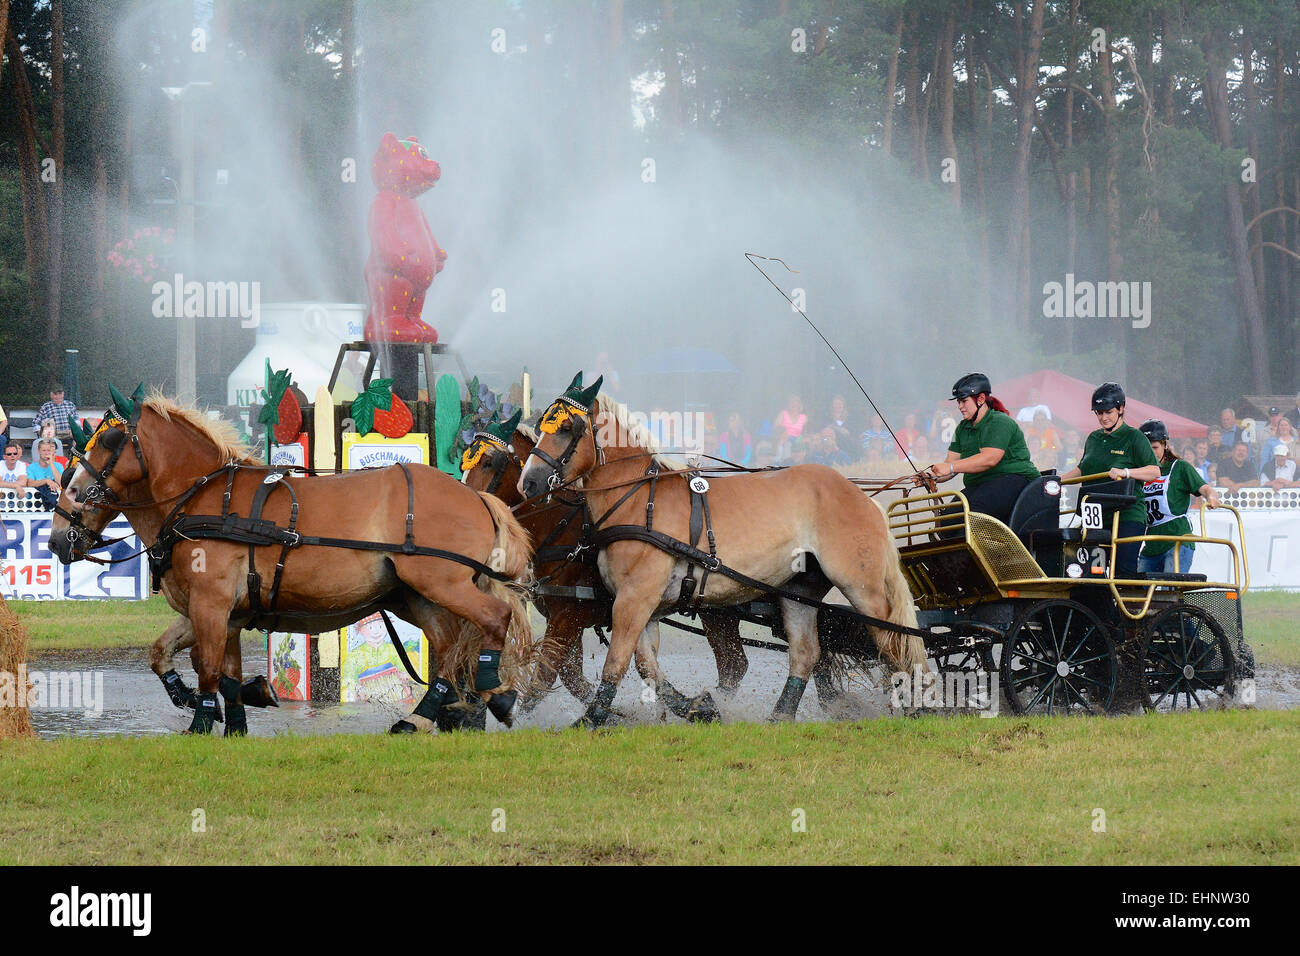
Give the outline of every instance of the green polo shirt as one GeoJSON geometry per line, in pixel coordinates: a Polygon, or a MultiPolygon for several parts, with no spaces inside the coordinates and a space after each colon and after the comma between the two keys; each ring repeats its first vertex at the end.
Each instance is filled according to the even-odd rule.
{"type": "MultiPolygon", "coordinates": [[[[1152,495],[1146,495],[1148,533],[1167,535],[1190,535],[1192,530],[1187,514],[1192,498],[1206,482],[1189,463],[1181,459],[1174,459],[1173,462],[1160,462],[1161,475],[1165,478],[1165,499],[1174,518],[1159,513],[1158,487],[1153,485],[1152,495]]],[[[1164,541],[1152,541],[1144,544],[1142,550],[1144,556],[1156,557],[1165,554],[1174,546],[1174,542],[1164,541]]],[[[1188,542],[1188,546],[1194,548],[1194,543],[1188,542]]]]}
{"type": "MultiPolygon", "coordinates": [[[[1158,464],[1148,439],[1141,431],[1123,423],[1109,434],[1098,428],[1088,436],[1078,468],[1083,475],[1106,472],[1113,468],[1135,468],[1158,464]]],[[[1120,512],[1120,520],[1146,525],[1147,516],[1141,482],[1136,482],[1136,503],[1120,512]]]]}
{"type": "Polygon", "coordinates": [[[984,448],[999,448],[1005,453],[999,462],[985,471],[963,474],[965,488],[974,488],[999,475],[1016,474],[1032,479],[1039,478],[1039,471],[1032,462],[1022,430],[1015,420],[1006,414],[990,408],[978,423],[962,420],[957,426],[949,450],[967,458],[977,454],[984,448]]]}

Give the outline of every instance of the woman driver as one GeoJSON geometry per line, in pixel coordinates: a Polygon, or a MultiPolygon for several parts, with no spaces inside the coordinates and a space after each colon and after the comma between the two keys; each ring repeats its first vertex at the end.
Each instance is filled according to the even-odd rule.
{"type": "Polygon", "coordinates": [[[953,386],[952,397],[957,401],[962,420],[957,426],[945,460],[930,466],[929,470],[938,480],[947,480],[959,472],[965,475],[963,492],[971,509],[1007,523],[1020,492],[1040,474],[1031,460],[1023,432],[1001,401],[992,395],[989,379],[983,373],[971,373],[958,380],[953,386]]]}
{"type": "MultiPolygon", "coordinates": [[[[1124,422],[1125,394],[1117,383],[1104,383],[1093,392],[1091,405],[1100,427],[1088,435],[1079,465],[1062,476],[1063,480],[1086,474],[1106,474],[1110,480],[1137,479],[1136,502],[1120,512],[1118,531],[1120,538],[1142,536],[1146,529],[1147,510],[1144,502],[1143,483],[1157,481],[1162,474],[1150,442],[1144,434],[1124,422]]],[[[1138,571],[1138,557],[1142,541],[1118,545],[1114,577],[1131,577],[1138,571]]]]}

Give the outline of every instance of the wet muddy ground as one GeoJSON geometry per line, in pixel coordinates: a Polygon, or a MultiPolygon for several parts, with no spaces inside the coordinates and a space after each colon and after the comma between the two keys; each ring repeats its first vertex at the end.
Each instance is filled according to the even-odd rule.
{"type": "MultiPolygon", "coordinates": [[[[40,737],[116,735],[144,736],[176,733],[188,728],[192,712],[175,709],[149,665],[147,648],[109,651],[83,651],[38,655],[29,662],[29,670],[86,672],[102,676],[101,714],[86,714],[84,708],[32,708],[32,721],[40,737]]],[[[716,691],[716,666],[703,639],[664,627],[659,660],[675,686],[688,696],[711,689],[724,721],[763,721],[768,717],[787,677],[787,657],[778,652],[747,647],[749,670],[737,693],[727,698],[716,691]]],[[[372,703],[325,703],[282,701],[278,708],[247,709],[251,736],[383,733],[407,711],[372,703]]],[[[858,681],[831,713],[824,709],[811,683],[800,707],[799,720],[862,719],[889,715],[886,690],[858,681]]],[[[644,701],[642,682],[631,666],[613,706],[620,722],[643,724],[677,720],[658,703],[644,701]]],[[[1256,677],[1257,707],[1272,709],[1300,708],[1300,673],[1262,669],[1256,677]]],[[[518,718],[517,726],[566,727],[582,714],[582,705],[559,685],[529,714],[518,718]]],[[[590,631],[584,637],[584,670],[588,681],[597,681],[605,650],[590,631]]],[[[253,638],[244,642],[245,675],[264,672],[266,654],[264,642],[253,638]]],[[[186,653],[177,657],[177,670],[191,687],[196,682],[186,653]]],[[[768,634],[746,625],[741,634],[766,640],[768,634]]],[[[489,716],[489,731],[503,729],[489,716]]]]}

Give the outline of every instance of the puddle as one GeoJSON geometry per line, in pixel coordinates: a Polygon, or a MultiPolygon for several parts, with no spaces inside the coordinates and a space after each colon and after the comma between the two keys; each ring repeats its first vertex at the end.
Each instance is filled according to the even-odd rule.
{"type": "MultiPolygon", "coordinates": [[[[92,717],[80,709],[33,708],[32,719],[37,733],[45,740],[62,736],[144,736],[173,734],[188,728],[192,712],[175,709],[149,665],[147,648],[107,651],[75,651],[36,655],[28,670],[89,672],[102,675],[102,712],[92,717]]],[[[712,692],[724,722],[762,722],[768,718],[787,677],[787,659],[783,653],[747,647],[749,669],[739,689],[730,698],[716,691],[717,675],[713,658],[702,639],[663,627],[659,658],[675,687],[689,697],[707,689],[712,692]]],[[[403,714],[372,703],[327,703],[282,701],[278,708],[247,708],[250,736],[384,733],[403,714]]],[[[852,720],[888,716],[886,691],[857,682],[832,713],[823,707],[811,682],[799,709],[799,720],[852,720]]],[[[633,664],[621,685],[613,706],[620,722],[642,724],[679,721],[646,694],[633,664]]],[[[1300,706],[1300,673],[1276,669],[1261,669],[1256,679],[1256,706],[1265,709],[1291,709],[1300,706]]],[[[559,685],[530,714],[517,717],[517,727],[565,728],[580,716],[584,707],[559,685]]],[[[594,685],[606,652],[591,631],[584,635],[584,674],[594,685]]],[[[265,645],[254,638],[243,645],[247,676],[265,670],[265,645]]],[[[196,683],[187,654],[177,656],[177,670],[191,687],[196,683]]],[[[746,624],[743,635],[763,639],[767,634],[746,624]]],[[[504,729],[489,717],[489,732],[504,729]]]]}

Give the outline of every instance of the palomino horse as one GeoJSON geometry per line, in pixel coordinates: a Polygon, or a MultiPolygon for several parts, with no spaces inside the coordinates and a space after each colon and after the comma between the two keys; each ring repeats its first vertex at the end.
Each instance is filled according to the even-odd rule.
{"type": "MultiPolygon", "coordinates": [[[[385,609],[422,628],[437,654],[439,683],[472,669],[492,683],[489,705],[514,701],[507,684],[531,656],[525,604],[508,582],[527,574],[530,551],[526,532],[498,499],[477,493],[437,470],[415,464],[327,477],[289,476],[250,459],[231,428],[155,393],[144,400],[141,388],[128,400],[114,390],[115,406],[68,467],[50,538],[50,548],[65,564],[87,555],[114,514],[123,512],[158,564],[165,599],[193,626],[198,686],[191,732],[211,732],[218,691],[226,701],[226,735],[246,733],[239,634],[244,627],[316,633],[347,625],[370,613],[385,609]]],[[[411,731],[428,728],[419,716],[405,722],[411,731]]]]}
{"type": "MultiPolygon", "coordinates": [[[[907,628],[916,628],[915,610],[882,509],[845,477],[825,466],[804,465],[771,472],[711,478],[707,482],[655,460],[647,448],[648,437],[608,396],[598,396],[599,381],[585,390],[571,389],[551,404],[539,422],[540,440],[525,463],[519,489],[529,498],[571,482],[583,491],[595,529],[618,528],[595,541],[604,545],[597,562],[602,578],[614,597],[612,639],[596,695],[581,722],[597,726],[607,719],[611,702],[635,650],[640,671],[654,675],[660,695],[677,695],[654,660],[652,622],[688,599],[704,607],[733,605],[763,596],[764,590],[732,579],[718,569],[725,566],[759,584],[786,588],[806,599],[819,600],[837,586],[857,612],[907,628]],[[648,542],[651,514],[654,531],[714,553],[696,562],[648,542]],[[693,592],[695,576],[702,577],[698,593],[693,592]],[[690,577],[692,591],[682,587],[690,577]]],[[[812,670],[820,658],[816,608],[784,596],[779,598],[790,658],[789,676],[771,718],[792,721],[812,670]]],[[[876,627],[871,631],[885,663],[907,673],[926,664],[925,646],[918,635],[876,627]]]]}
{"type": "MultiPolygon", "coordinates": [[[[582,674],[581,635],[586,628],[605,625],[608,620],[608,607],[596,592],[589,600],[547,594],[538,605],[548,619],[545,639],[539,646],[533,684],[524,690],[521,709],[529,709],[550,690],[557,673],[567,689],[584,704],[589,703],[595,690],[582,674]]],[[[594,564],[594,556],[569,558],[578,546],[583,523],[584,501],[559,499],[550,503],[531,501],[516,514],[535,544],[534,571],[540,582],[556,587],[601,589],[600,579],[594,564]]],[[[507,422],[490,424],[484,432],[478,432],[462,456],[463,481],[476,490],[496,495],[513,508],[524,500],[517,487],[523,465],[537,441],[537,432],[518,423],[522,412],[517,412],[507,422]]],[[[736,690],[747,672],[748,662],[740,639],[738,621],[733,615],[704,611],[699,617],[717,664],[720,691],[730,694],[736,690]]],[[[707,702],[702,716],[709,715],[707,702]]]]}

